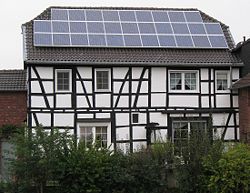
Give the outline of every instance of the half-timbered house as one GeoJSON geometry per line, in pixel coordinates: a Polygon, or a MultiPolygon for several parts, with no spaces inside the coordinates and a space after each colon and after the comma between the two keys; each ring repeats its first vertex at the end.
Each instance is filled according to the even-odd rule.
{"type": "Polygon", "coordinates": [[[28,127],[33,128],[40,124],[45,128],[57,127],[61,129],[69,128],[71,132],[88,143],[92,143],[98,139],[102,141],[102,146],[110,146],[115,149],[119,148],[125,151],[132,151],[157,139],[169,138],[175,142],[185,140],[193,128],[207,129],[209,119],[212,118],[214,132],[225,140],[238,140],[238,95],[229,89],[233,81],[239,80],[239,69],[242,65],[241,60],[230,51],[234,46],[234,42],[230,32],[229,27],[204,13],[196,9],[138,8],[111,8],[107,7],[91,8],[50,7],[35,18],[22,26],[24,46],[24,64],[28,74],[28,127]]]}

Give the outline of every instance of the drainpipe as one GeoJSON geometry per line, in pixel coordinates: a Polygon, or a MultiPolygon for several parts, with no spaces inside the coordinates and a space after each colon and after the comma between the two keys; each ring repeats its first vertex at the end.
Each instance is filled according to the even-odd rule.
{"type": "Polygon", "coordinates": [[[232,88],[232,63],[230,66],[230,75],[229,79],[230,83],[229,88],[232,88]]]}

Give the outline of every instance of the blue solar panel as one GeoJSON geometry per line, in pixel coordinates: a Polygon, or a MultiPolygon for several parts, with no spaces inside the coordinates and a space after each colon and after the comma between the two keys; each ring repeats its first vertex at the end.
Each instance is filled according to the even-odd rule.
{"type": "Polygon", "coordinates": [[[184,15],[184,13],[182,12],[174,11],[170,11],[169,13],[168,11],[169,17],[171,22],[186,22],[184,15]]]}
{"type": "Polygon", "coordinates": [[[143,34],[155,34],[155,28],[153,23],[139,23],[138,25],[140,33],[143,34]]]}
{"type": "Polygon", "coordinates": [[[206,30],[208,34],[223,34],[223,32],[219,23],[207,23],[206,25],[205,23],[206,30]]]}
{"type": "Polygon", "coordinates": [[[121,34],[122,32],[122,31],[120,23],[104,23],[105,27],[105,30],[107,34],[112,33],[118,34],[116,33],[121,34]]]}
{"type": "Polygon", "coordinates": [[[38,34],[34,34],[34,45],[43,45],[50,46],[54,45],[52,43],[52,35],[50,34],[42,34],[36,33],[38,34]]]}
{"type": "Polygon", "coordinates": [[[201,22],[202,24],[203,21],[199,12],[198,11],[196,12],[184,12],[186,19],[187,22],[201,22]]]}
{"type": "Polygon", "coordinates": [[[107,35],[107,44],[108,46],[112,46],[123,47],[124,46],[123,37],[122,35],[107,35]]]}
{"type": "Polygon", "coordinates": [[[54,20],[68,20],[68,13],[66,9],[52,9],[51,12],[51,19],[54,20]]]}
{"type": "Polygon", "coordinates": [[[173,30],[175,34],[189,34],[189,30],[188,29],[187,24],[181,23],[172,23],[173,30]]]}
{"type": "Polygon", "coordinates": [[[85,33],[87,32],[86,27],[86,23],[84,22],[71,22],[69,23],[70,25],[70,32],[73,33],[85,33]]]}
{"type": "Polygon", "coordinates": [[[207,36],[192,36],[195,47],[208,48],[212,46],[210,44],[207,36]]]}
{"type": "Polygon", "coordinates": [[[148,47],[158,47],[159,45],[158,41],[157,36],[153,35],[141,35],[142,42],[143,46],[148,47]]]}
{"type": "Polygon", "coordinates": [[[124,34],[138,34],[139,32],[138,28],[137,23],[122,23],[122,29],[124,34]]]}
{"type": "Polygon", "coordinates": [[[158,37],[160,46],[167,47],[176,47],[175,39],[173,35],[172,36],[170,35],[159,35],[158,37]]]}
{"type": "Polygon", "coordinates": [[[51,32],[51,21],[48,21],[45,20],[41,21],[35,21],[34,24],[34,31],[37,32],[51,32]]]}
{"type": "Polygon", "coordinates": [[[168,13],[164,11],[154,11],[156,12],[152,12],[153,17],[155,22],[169,22],[170,21],[169,18],[168,13]]]}
{"type": "Polygon", "coordinates": [[[138,22],[152,22],[153,20],[152,15],[150,11],[136,11],[135,14],[136,12],[136,17],[138,22]]]}
{"type": "Polygon", "coordinates": [[[173,34],[173,31],[170,23],[155,23],[156,31],[158,34],[173,34]]]}
{"type": "Polygon", "coordinates": [[[118,11],[103,11],[103,15],[104,21],[119,21],[120,20],[119,17],[118,11]]]}
{"type": "Polygon", "coordinates": [[[87,25],[87,29],[88,33],[104,33],[104,27],[102,22],[88,22],[87,25]]]}
{"type": "Polygon", "coordinates": [[[103,35],[97,35],[91,34],[87,37],[89,37],[89,44],[93,46],[105,46],[106,44],[105,40],[105,36],[103,35]]]}
{"type": "Polygon", "coordinates": [[[206,32],[203,24],[198,24],[190,23],[192,24],[188,24],[189,29],[191,34],[206,34],[206,32]]]}
{"type": "Polygon", "coordinates": [[[88,45],[88,42],[87,35],[81,34],[71,34],[71,41],[72,45],[78,46],[87,45],[88,45]]]}
{"type": "Polygon", "coordinates": [[[140,47],[142,46],[140,36],[138,35],[124,35],[125,46],[140,47]]]}
{"type": "Polygon", "coordinates": [[[61,46],[65,46],[70,45],[70,38],[69,34],[53,34],[53,44],[56,45],[61,46]]]}
{"type": "Polygon", "coordinates": [[[228,47],[225,39],[224,36],[209,36],[210,44],[211,42],[212,47],[217,48],[226,48],[228,47]]]}
{"type": "Polygon", "coordinates": [[[190,36],[175,36],[178,48],[179,47],[193,47],[193,45],[192,40],[190,36]]]}
{"type": "Polygon", "coordinates": [[[119,11],[120,19],[122,21],[136,21],[135,12],[133,11],[119,11]]]}
{"type": "Polygon", "coordinates": [[[103,20],[102,16],[102,12],[99,10],[87,10],[85,11],[86,15],[86,20],[89,21],[101,21],[103,20]]]}
{"type": "Polygon", "coordinates": [[[71,9],[71,11],[70,9],[68,13],[69,15],[69,20],[72,21],[85,21],[85,15],[84,10],[77,10],[71,9]]]}
{"type": "Polygon", "coordinates": [[[102,47],[144,47],[187,48],[228,48],[227,42],[224,36],[220,23],[207,23],[203,22],[201,15],[199,11],[149,10],[128,10],[82,9],[57,9],[51,8],[51,20],[34,20],[34,46],[78,46],[89,47],[93,46],[102,47]]]}
{"type": "Polygon", "coordinates": [[[69,27],[68,22],[54,21],[52,21],[52,28],[53,32],[58,33],[69,33],[69,27]]]}

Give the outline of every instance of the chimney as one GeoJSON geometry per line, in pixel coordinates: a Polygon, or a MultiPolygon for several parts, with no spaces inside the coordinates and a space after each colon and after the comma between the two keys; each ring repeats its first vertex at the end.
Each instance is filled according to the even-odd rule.
{"type": "Polygon", "coordinates": [[[247,41],[246,40],[246,36],[243,36],[243,42],[247,41]]]}

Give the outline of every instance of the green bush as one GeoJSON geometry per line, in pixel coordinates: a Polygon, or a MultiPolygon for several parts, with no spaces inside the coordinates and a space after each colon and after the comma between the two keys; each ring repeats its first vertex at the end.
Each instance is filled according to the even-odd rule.
{"type": "Polygon", "coordinates": [[[233,192],[242,193],[250,193],[250,146],[243,144],[237,144],[236,146],[231,148],[226,152],[222,156],[217,162],[209,157],[204,160],[204,165],[206,169],[210,174],[208,177],[209,181],[208,182],[208,187],[211,192],[216,193],[235,193],[233,192]]]}

